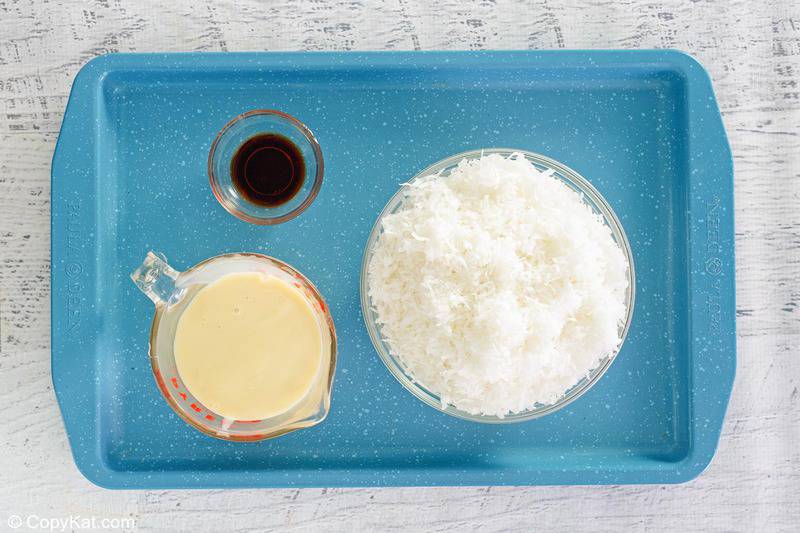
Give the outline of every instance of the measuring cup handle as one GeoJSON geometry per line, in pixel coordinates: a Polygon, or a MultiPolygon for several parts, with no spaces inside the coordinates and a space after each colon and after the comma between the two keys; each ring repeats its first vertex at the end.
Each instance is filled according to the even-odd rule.
{"type": "Polygon", "coordinates": [[[167,303],[176,291],[175,281],[180,273],[168,265],[163,254],[159,254],[149,251],[143,262],[130,276],[136,286],[156,304],[167,303]]]}

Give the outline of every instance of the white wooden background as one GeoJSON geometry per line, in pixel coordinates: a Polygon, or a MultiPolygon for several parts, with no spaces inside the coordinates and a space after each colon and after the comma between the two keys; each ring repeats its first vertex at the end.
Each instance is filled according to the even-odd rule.
{"type": "Polygon", "coordinates": [[[692,0],[494,1],[439,0],[429,4],[412,0],[275,2],[203,0],[101,0],[85,4],[47,0],[0,0],[0,447],[0,530],[5,530],[8,515],[132,517],[139,531],[172,530],[223,531],[229,528],[305,530],[461,530],[484,526],[485,530],[623,530],[796,531],[800,530],[800,171],[800,3],[796,0],[692,0]],[[738,348],[738,375],[718,454],[701,478],[680,486],[471,488],[111,492],[94,487],[80,475],[73,464],[51,385],[49,358],[49,201],[50,162],[72,79],[81,65],[98,54],[115,51],[622,48],[674,47],[693,53],[708,69],[713,79],[735,157],[738,348]]]}

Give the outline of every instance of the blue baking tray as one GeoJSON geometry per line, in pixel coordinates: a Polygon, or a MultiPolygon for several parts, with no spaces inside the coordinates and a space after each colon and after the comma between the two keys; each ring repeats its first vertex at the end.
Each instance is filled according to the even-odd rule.
{"type": "Polygon", "coordinates": [[[107,55],[88,62],[75,79],[52,166],[52,378],[76,464],[88,479],[107,488],[671,483],[692,479],[708,465],[715,451],[735,372],[733,201],[731,155],[708,75],[693,58],[676,51],[554,51],[550,52],[290,53],[107,55]],[[554,415],[513,425],[485,425],[448,417],[414,399],[385,369],[369,341],[359,309],[359,265],[367,236],[381,208],[401,184],[430,163],[464,150],[494,146],[521,147],[562,161],[589,179],[615,209],[631,242],[638,277],[635,314],[627,341],[608,373],[587,394],[554,415]],[[330,417],[318,426],[259,443],[227,443],[196,432],[171,411],[157,390],[146,353],[153,306],[127,278],[149,249],[163,252],[179,270],[222,252],[251,251],[273,255],[299,268],[317,285],[330,304],[338,332],[340,353],[330,417]],[[317,199],[302,216],[276,227],[255,227],[230,216],[212,197],[206,170],[208,149],[219,129],[236,114],[255,108],[276,108],[296,116],[314,131],[325,155],[325,182],[317,199]]]}

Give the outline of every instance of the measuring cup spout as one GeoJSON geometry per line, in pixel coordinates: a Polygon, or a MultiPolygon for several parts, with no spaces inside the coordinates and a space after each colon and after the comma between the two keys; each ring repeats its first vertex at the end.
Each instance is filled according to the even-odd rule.
{"type": "Polygon", "coordinates": [[[141,291],[147,295],[155,304],[167,303],[176,290],[175,283],[179,273],[167,264],[166,259],[163,254],[159,254],[149,251],[143,262],[130,276],[133,281],[141,291]]]}

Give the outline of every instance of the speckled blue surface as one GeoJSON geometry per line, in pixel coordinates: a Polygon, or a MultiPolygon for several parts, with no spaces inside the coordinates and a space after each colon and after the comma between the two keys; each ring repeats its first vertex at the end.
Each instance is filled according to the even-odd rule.
{"type": "Polygon", "coordinates": [[[732,167],[730,152],[708,76],[692,58],[673,51],[577,52],[566,52],[109,55],[91,61],[76,77],[54,158],[52,174],[52,368],[54,384],[77,467],[94,483],[113,488],[420,485],[569,484],[680,482],[698,475],[713,457],[734,376],[735,353],[732,167]],[[636,310],[628,339],[613,366],[592,390],[560,412],[537,420],[506,426],[484,425],[451,418],[422,404],[403,389],[383,366],[370,343],[359,311],[358,267],[372,222],[398,186],[426,165],[459,151],[490,146],[518,147],[556,158],[580,172],[604,195],[618,215],[631,241],[638,276],[636,310]],[[163,252],[179,271],[223,252],[252,251],[273,255],[299,268],[317,285],[330,304],[338,332],[340,353],[330,417],[320,425],[269,441],[248,444],[218,441],[193,430],[168,408],[155,385],[146,351],[153,306],[127,278],[149,249],[163,252]],[[207,152],[216,133],[234,115],[253,108],[276,108],[297,116],[316,133],[325,157],[325,182],[317,199],[301,217],[276,227],[255,227],[230,216],[212,197],[206,171],[207,152]]]}

